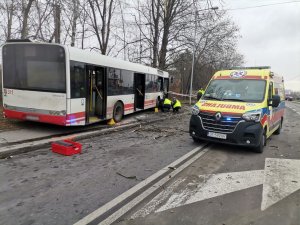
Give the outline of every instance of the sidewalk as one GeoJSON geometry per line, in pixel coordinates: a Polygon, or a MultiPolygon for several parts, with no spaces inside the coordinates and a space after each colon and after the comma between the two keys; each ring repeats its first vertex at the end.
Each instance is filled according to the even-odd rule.
{"type": "MultiPolygon", "coordinates": [[[[13,130],[0,130],[0,157],[2,158],[12,154],[17,154],[28,151],[34,150],[43,145],[45,145],[55,141],[67,138],[82,139],[92,136],[104,134],[122,129],[126,129],[130,127],[139,126],[143,124],[154,123],[165,119],[166,118],[176,116],[180,116],[184,113],[189,113],[188,106],[184,106],[184,112],[177,114],[173,114],[173,112],[165,113],[160,112],[156,113],[151,110],[135,113],[127,116],[120,122],[112,126],[107,125],[107,121],[87,126],[69,127],[65,127],[48,124],[39,123],[26,121],[20,122],[20,126],[13,130]]],[[[5,123],[10,123],[10,121],[5,121],[5,123]]]]}

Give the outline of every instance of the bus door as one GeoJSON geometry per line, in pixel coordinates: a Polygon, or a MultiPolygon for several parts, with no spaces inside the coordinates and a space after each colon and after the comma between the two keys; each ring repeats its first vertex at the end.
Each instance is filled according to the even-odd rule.
{"type": "Polygon", "coordinates": [[[169,79],[168,78],[164,78],[163,85],[163,90],[166,95],[168,95],[169,89],[169,79]]]}
{"type": "Polygon", "coordinates": [[[88,83],[87,108],[87,123],[90,123],[105,119],[104,118],[105,112],[106,97],[105,82],[105,70],[103,67],[91,66],[87,66],[88,83]]]}
{"type": "Polygon", "coordinates": [[[134,86],[135,100],[134,104],[135,110],[136,111],[144,109],[145,91],[145,74],[134,73],[134,86]]]}

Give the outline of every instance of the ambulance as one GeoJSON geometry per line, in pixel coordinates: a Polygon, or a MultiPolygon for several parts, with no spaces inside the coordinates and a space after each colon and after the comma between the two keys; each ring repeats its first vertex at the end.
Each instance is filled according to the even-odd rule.
{"type": "Polygon", "coordinates": [[[194,141],[204,140],[205,141],[251,147],[255,152],[262,153],[267,140],[272,134],[280,134],[284,118],[285,100],[284,82],[283,77],[278,76],[273,73],[270,67],[246,67],[242,68],[237,68],[219,71],[214,74],[201,98],[192,108],[192,115],[190,121],[189,132],[194,141]]]}

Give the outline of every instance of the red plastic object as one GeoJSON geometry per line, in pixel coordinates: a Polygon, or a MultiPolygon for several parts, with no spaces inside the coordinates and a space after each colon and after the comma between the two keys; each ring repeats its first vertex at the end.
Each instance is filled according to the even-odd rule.
{"type": "Polygon", "coordinates": [[[54,142],[51,144],[52,148],[52,152],[53,152],[64,155],[68,156],[81,153],[82,147],[82,146],[80,143],[69,140],[63,140],[61,141],[54,142]]]}

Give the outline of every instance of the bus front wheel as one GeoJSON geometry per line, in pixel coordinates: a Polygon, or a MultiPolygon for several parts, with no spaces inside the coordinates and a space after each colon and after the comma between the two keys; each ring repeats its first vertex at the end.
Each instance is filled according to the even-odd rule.
{"type": "Polygon", "coordinates": [[[124,112],[124,108],[122,103],[120,101],[118,102],[114,105],[113,116],[113,118],[115,122],[120,122],[122,120],[124,112]]]}

